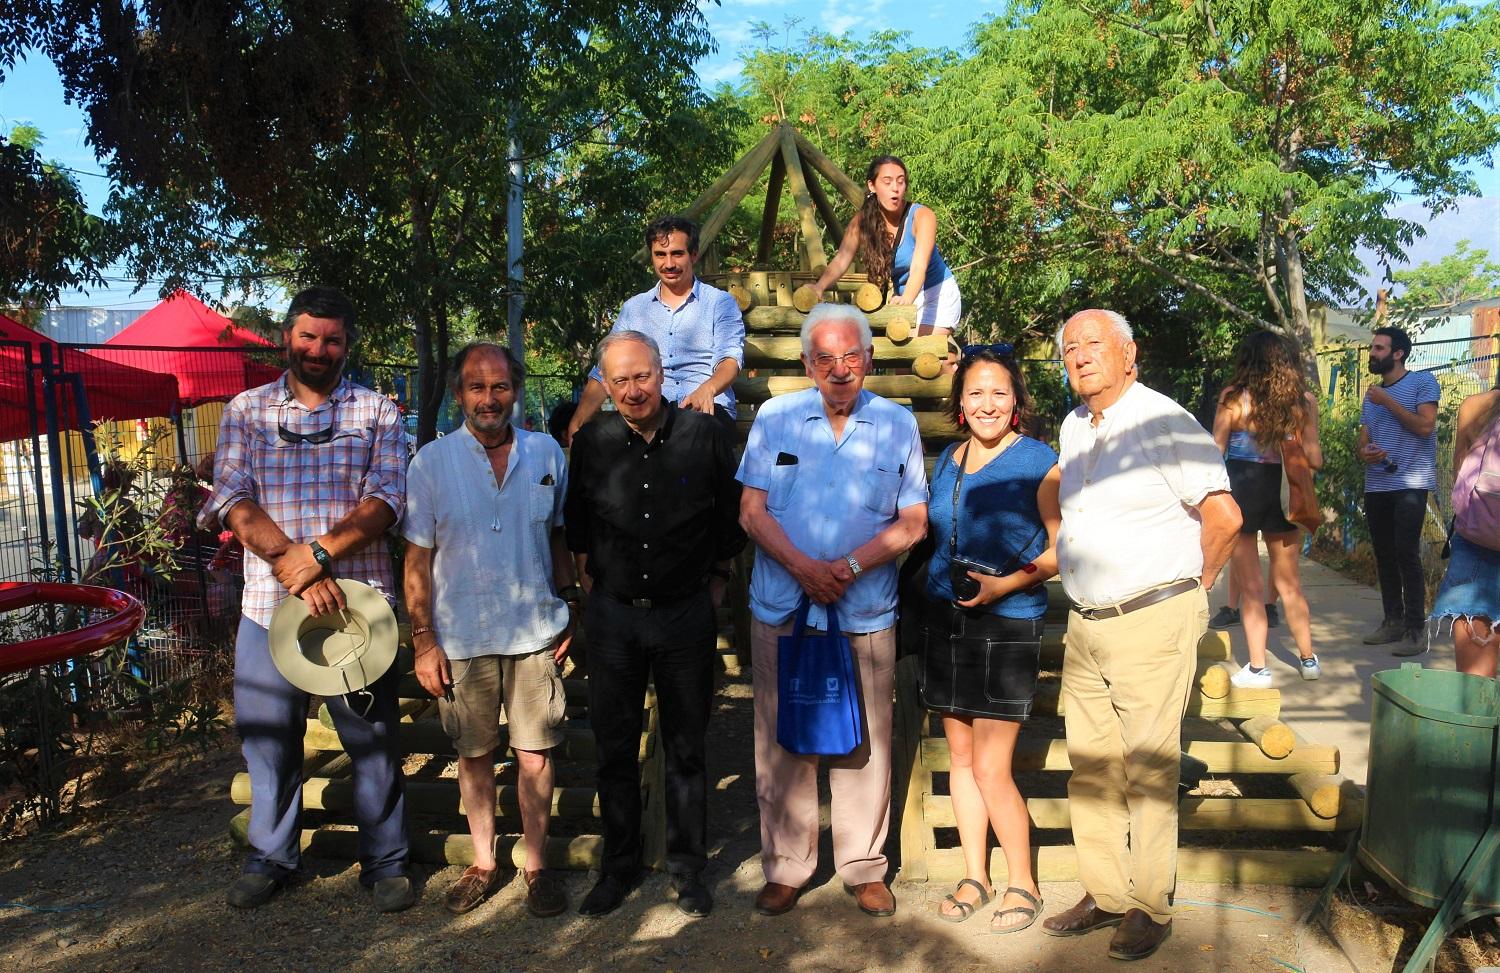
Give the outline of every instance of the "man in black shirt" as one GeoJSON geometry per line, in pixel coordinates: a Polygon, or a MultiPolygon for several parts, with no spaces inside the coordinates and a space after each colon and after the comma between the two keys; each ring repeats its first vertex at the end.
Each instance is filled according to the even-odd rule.
{"type": "Polygon", "coordinates": [[[706,799],[705,741],[712,700],[715,611],[723,597],[731,560],[747,542],[738,520],[740,490],[730,434],[712,415],[680,409],[662,398],[663,369],[657,343],[638,331],[616,331],[599,343],[598,358],[605,387],[618,410],[580,428],[573,439],[565,517],[566,538],[588,596],[584,619],[587,636],[589,712],[596,742],[599,796],[604,835],[600,880],[578,908],[581,915],[600,916],[615,910],[638,881],[641,870],[641,801],[637,758],[648,673],[655,684],[666,763],[667,864],[680,911],[693,917],[708,915],[714,902],[700,875],[706,862],[706,799]]]}

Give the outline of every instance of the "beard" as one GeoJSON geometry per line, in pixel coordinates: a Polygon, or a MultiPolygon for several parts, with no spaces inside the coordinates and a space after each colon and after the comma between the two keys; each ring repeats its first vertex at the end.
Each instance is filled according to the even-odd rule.
{"type": "Polygon", "coordinates": [[[511,422],[511,413],[508,409],[505,413],[491,413],[481,414],[477,412],[465,416],[472,429],[480,433],[492,435],[503,433],[511,422]]]}
{"type": "Polygon", "coordinates": [[[1391,371],[1395,365],[1395,361],[1393,357],[1378,358],[1370,357],[1368,363],[1368,371],[1373,374],[1383,375],[1391,371]]]}
{"type": "Polygon", "coordinates": [[[303,384],[319,391],[326,391],[337,384],[341,376],[343,362],[325,359],[310,358],[304,354],[294,353],[288,355],[288,366],[294,377],[303,384]],[[309,368],[309,363],[322,366],[321,370],[312,372],[309,368]]]}

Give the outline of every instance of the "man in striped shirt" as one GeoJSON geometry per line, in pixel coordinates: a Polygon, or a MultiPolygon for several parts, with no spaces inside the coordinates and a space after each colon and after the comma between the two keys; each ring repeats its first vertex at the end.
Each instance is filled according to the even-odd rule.
{"type": "Polygon", "coordinates": [[[1404,330],[1385,326],[1374,331],[1369,351],[1369,370],[1382,379],[1366,391],[1361,413],[1359,456],[1366,464],[1365,513],[1376,563],[1384,613],[1382,624],[1362,640],[1369,645],[1396,643],[1395,656],[1413,656],[1425,651],[1425,583],[1420,553],[1421,530],[1425,519],[1428,493],[1436,487],[1436,419],[1440,388],[1430,373],[1409,371],[1406,366],[1413,344],[1404,330]]]}
{"type": "MultiPolygon", "coordinates": [[[[392,598],[394,570],[382,536],[404,513],[406,452],[397,407],[386,398],[343,377],[348,350],[356,338],[355,310],[344,295],[329,287],[312,287],[293,297],[282,331],[288,368],[280,379],[237,395],[227,406],[220,426],[213,491],[199,514],[200,527],[228,527],[245,547],[245,589],[236,645],[234,698],[236,723],[252,784],[250,855],[226,899],[232,907],[251,909],[269,902],[299,865],[302,768],[308,696],[281,676],[270,658],[267,629],[276,608],[288,596],[303,598],[313,616],[343,609],[345,601],[334,576],[365,582],[392,598]]],[[[355,815],[359,828],[360,883],[373,890],[376,907],[385,912],[407,909],[416,899],[405,872],[408,855],[403,782],[395,736],[399,716],[394,667],[366,691],[326,700],[341,741],[353,760],[355,815]]]]}

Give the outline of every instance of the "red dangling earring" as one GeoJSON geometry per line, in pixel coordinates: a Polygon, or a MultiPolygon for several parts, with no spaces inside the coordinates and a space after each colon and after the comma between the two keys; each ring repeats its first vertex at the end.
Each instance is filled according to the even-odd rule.
{"type": "Polygon", "coordinates": [[[1010,425],[1012,430],[1018,430],[1020,421],[1018,413],[1013,413],[1010,425]]]}
{"type": "Polygon", "coordinates": [[[961,411],[958,417],[958,425],[962,427],[966,426],[967,421],[966,418],[966,414],[961,411]]]}

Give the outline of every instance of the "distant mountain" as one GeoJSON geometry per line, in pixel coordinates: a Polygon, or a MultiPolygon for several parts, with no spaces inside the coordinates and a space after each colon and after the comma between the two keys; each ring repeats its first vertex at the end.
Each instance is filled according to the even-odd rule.
{"type": "MultiPolygon", "coordinates": [[[[1393,208],[1392,215],[1425,225],[1426,233],[1407,248],[1407,261],[1390,266],[1391,271],[1414,267],[1426,262],[1434,262],[1451,253],[1460,240],[1469,240],[1473,249],[1487,249],[1491,261],[1500,262],[1500,196],[1462,197],[1453,208],[1433,218],[1420,203],[1407,203],[1393,208]]],[[[1376,289],[1389,286],[1386,270],[1369,250],[1362,248],[1355,252],[1369,272],[1360,281],[1366,292],[1365,302],[1374,302],[1376,289]]]]}

